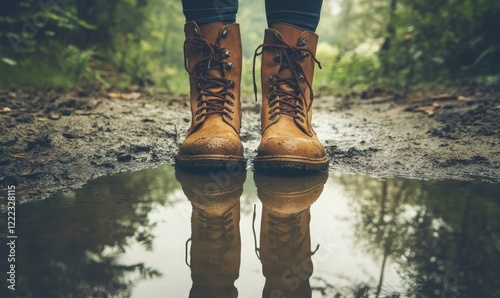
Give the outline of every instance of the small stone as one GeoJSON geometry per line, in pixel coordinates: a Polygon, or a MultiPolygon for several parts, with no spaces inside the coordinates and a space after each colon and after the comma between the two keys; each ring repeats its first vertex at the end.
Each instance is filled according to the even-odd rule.
{"type": "Polygon", "coordinates": [[[132,156],[129,154],[122,154],[117,157],[117,161],[120,162],[130,162],[132,160],[132,156]]]}
{"type": "Polygon", "coordinates": [[[75,139],[78,137],[74,134],[70,133],[65,133],[61,134],[67,139],[75,139]]]}
{"type": "Polygon", "coordinates": [[[63,109],[62,111],[61,109],[61,114],[64,116],[69,116],[71,115],[73,111],[69,109],[63,109]]]}
{"type": "Polygon", "coordinates": [[[19,114],[14,116],[16,121],[16,122],[21,123],[33,123],[35,119],[36,118],[32,115],[28,114],[19,114]]]}
{"type": "Polygon", "coordinates": [[[56,113],[50,113],[49,117],[48,118],[52,120],[59,120],[60,118],[60,114],[56,113]]]}
{"type": "Polygon", "coordinates": [[[133,149],[135,153],[139,153],[152,151],[151,150],[151,146],[142,144],[141,145],[137,145],[133,146],[133,149]]]}

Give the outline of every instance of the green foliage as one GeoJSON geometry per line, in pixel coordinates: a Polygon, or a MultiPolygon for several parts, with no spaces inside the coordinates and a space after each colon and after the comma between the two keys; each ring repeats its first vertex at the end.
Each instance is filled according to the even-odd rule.
{"type": "Polygon", "coordinates": [[[397,78],[401,72],[409,81],[426,81],[440,79],[455,79],[476,76],[483,74],[498,74],[500,70],[499,60],[500,56],[498,49],[500,45],[500,38],[497,33],[497,29],[500,25],[500,3],[496,1],[476,1],[470,0],[457,2],[452,0],[438,1],[423,0],[417,1],[401,0],[395,16],[392,20],[396,28],[395,32],[391,37],[393,46],[385,51],[381,51],[379,55],[387,70],[387,76],[397,78]]]}
{"type": "Polygon", "coordinates": [[[0,67],[0,76],[3,78],[0,82],[0,88],[16,87],[21,86],[55,86],[70,87],[79,84],[101,85],[108,86],[108,80],[104,79],[100,71],[92,69],[91,65],[96,53],[94,49],[90,49],[82,50],[72,45],[65,47],[56,42],[52,41],[45,45],[40,45],[36,55],[27,55],[18,62],[5,57],[1,60],[11,60],[5,67],[0,67]]]}
{"type": "Polygon", "coordinates": [[[342,52],[338,47],[334,47],[326,43],[319,43],[317,51],[317,58],[323,62],[323,69],[315,71],[315,76],[314,87],[318,90],[329,93],[334,92],[339,93],[343,93],[351,91],[360,91],[368,87],[375,82],[378,74],[379,65],[379,61],[374,55],[370,55],[353,51],[342,52]]]}

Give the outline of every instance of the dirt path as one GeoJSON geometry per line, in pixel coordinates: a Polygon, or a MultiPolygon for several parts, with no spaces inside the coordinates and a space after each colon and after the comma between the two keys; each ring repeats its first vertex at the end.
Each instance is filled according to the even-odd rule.
{"type": "MultiPolygon", "coordinates": [[[[15,183],[23,202],[45,197],[59,189],[80,186],[88,180],[103,175],[154,167],[160,164],[173,162],[173,156],[189,125],[190,117],[187,107],[187,98],[142,93],[139,99],[127,94],[121,98],[113,99],[98,91],[64,91],[60,90],[42,91],[13,90],[0,92],[0,183],[2,187],[15,183]]],[[[354,173],[361,172],[381,178],[399,176],[420,179],[443,179],[447,178],[463,180],[480,178],[498,182],[500,178],[500,126],[497,118],[500,112],[499,94],[474,90],[468,97],[432,98],[417,95],[418,101],[396,101],[393,96],[371,92],[359,96],[344,97],[320,96],[316,99],[314,121],[319,138],[325,145],[332,160],[331,167],[354,173]],[[434,113],[432,117],[418,110],[434,113]]],[[[259,141],[259,105],[249,96],[244,98],[242,137],[250,161],[253,157],[259,141]]]]}

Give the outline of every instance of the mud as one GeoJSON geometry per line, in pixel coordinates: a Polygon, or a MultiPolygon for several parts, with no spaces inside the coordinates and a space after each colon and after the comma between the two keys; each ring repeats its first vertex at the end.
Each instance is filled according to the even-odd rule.
{"type": "MultiPolygon", "coordinates": [[[[174,96],[140,91],[140,97],[128,96],[118,99],[101,90],[52,90],[16,90],[0,91],[0,184],[2,188],[13,183],[17,186],[19,199],[23,202],[44,198],[59,189],[79,187],[90,179],[109,174],[133,171],[173,162],[173,157],[189,126],[190,118],[186,96],[174,96]]],[[[314,126],[331,159],[330,167],[351,173],[362,173],[381,178],[402,177],[417,179],[443,179],[500,181],[500,128],[498,117],[500,110],[500,96],[493,88],[453,91],[464,98],[437,99],[420,94],[412,94],[406,100],[395,94],[383,92],[366,92],[342,97],[319,95],[314,104],[314,126]],[[435,104],[431,116],[420,111],[419,107],[435,104]]],[[[250,168],[260,137],[259,102],[255,102],[250,95],[243,98],[243,125],[241,134],[250,168]]]]}

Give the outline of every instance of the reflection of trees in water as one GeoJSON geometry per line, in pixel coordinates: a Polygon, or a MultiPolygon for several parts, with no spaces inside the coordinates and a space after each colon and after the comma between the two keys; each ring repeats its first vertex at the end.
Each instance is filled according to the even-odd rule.
{"type": "Polygon", "coordinates": [[[179,187],[174,177],[173,168],[164,166],[156,169],[113,177],[104,178],[73,192],[41,202],[19,207],[18,250],[17,266],[19,269],[16,293],[21,297],[108,297],[115,295],[122,297],[129,296],[133,284],[139,280],[161,276],[160,272],[141,263],[135,264],[121,264],[120,257],[131,243],[138,242],[147,249],[151,249],[153,237],[151,233],[155,224],[149,220],[148,215],[155,207],[173,204],[166,195],[179,187]]]}
{"type": "MultiPolygon", "coordinates": [[[[500,294],[500,268],[500,203],[497,199],[500,187],[494,184],[447,181],[438,182],[395,179],[379,180],[364,176],[352,176],[344,175],[338,179],[352,199],[352,206],[358,215],[355,225],[355,235],[359,244],[366,252],[379,258],[381,266],[377,285],[371,285],[371,293],[377,296],[385,296],[394,291],[383,283],[385,267],[388,258],[399,265],[399,273],[405,282],[408,295],[426,296],[433,297],[445,291],[446,297],[456,294],[471,295],[475,297],[489,297],[500,294]]],[[[366,285],[355,285],[352,292],[363,290],[366,285]]]]}
{"type": "Polygon", "coordinates": [[[319,277],[315,277],[314,280],[321,285],[312,287],[312,291],[319,293],[324,297],[329,297],[342,298],[346,297],[353,298],[362,298],[371,297],[370,295],[372,287],[368,284],[363,282],[351,282],[350,285],[340,287],[323,278],[319,277]]]}

